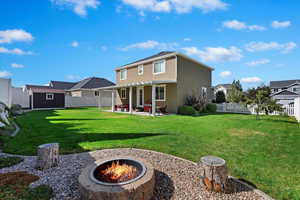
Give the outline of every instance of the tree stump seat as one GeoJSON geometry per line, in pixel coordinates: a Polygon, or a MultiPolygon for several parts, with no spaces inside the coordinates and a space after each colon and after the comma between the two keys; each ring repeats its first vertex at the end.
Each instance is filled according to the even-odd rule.
{"type": "Polygon", "coordinates": [[[54,167],[55,167],[58,165],[59,157],[59,144],[57,143],[51,143],[49,144],[45,144],[38,146],[37,159],[36,168],[42,170],[48,169],[54,167]]]}
{"type": "Polygon", "coordinates": [[[226,165],[226,161],[224,159],[214,156],[206,156],[201,158],[199,165],[202,167],[201,186],[206,188],[208,191],[219,192],[225,192],[227,188],[226,187],[228,179],[228,170],[226,165]]]}

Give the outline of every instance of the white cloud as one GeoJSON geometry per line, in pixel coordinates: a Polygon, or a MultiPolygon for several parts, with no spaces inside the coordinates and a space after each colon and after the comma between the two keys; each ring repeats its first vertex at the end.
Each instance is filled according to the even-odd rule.
{"type": "Polygon", "coordinates": [[[291,24],[291,22],[289,21],[273,21],[271,24],[272,27],[276,29],[285,28],[289,27],[291,24]]]}
{"type": "Polygon", "coordinates": [[[156,12],[169,12],[173,10],[174,10],[178,13],[186,13],[190,12],[193,8],[197,8],[202,10],[204,13],[217,10],[223,10],[227,8],[229,6],[221,0],[122,0],[123,3],[127,5],[131,6],[138,10],[142,10],[156,12]]]}
{"type": "Polygon", "coordinates": [[[12,74],[10,72],[6,71],[0,71],[0,78],[6,78],[12,76],[12,74]]]}
{"type": "Polygon", "coordinates": [[[243,30],[258,31],[262,31],[266,30],[266,28],[262,26],[258,25],[247,25],[247,23],[236,20],[232,20],[228,21],[224,21],[223,23],[223,27],[230,29],[239,30],[243,30]]]}
{"type": "Polygon", "coordinates": [[[19,29],[13,29],[11,30],[6,30],[0,31],[0,43],[4,43],[21,42],[29,42],[33,40],[34,39],[32,35],[29,33],[23,30],[19,29]]]}
{"type": "Polygon", "coordinates": [[[246,45],[246,50],[250,52],[264,51],[273,50],[278,50],[282,52],[283,53],[288,53],[297,47],[297,44],[293,42],[284,43],[272,42],[251,42],[247,44],[246,45]]]}
{"type": "Polygon", "coordinates": [[[193,40],[190,38],[184,38],[185,43],[186,42],[189,42],[193,40]]]}
{"type": "Polygon", "coordinates": [[[75,48],[79,46],[79,43],[77,41],[73,41],[71,44],[71,46],[75,48]]]}
{"type": "Polygon", "coordinates": [[[10,54],[21,55],[32,55],[33,53],[29,51],[24,51],[18,48],[10,49],[8,49],[4,47],[0,47],[0,53],[10,54]]]}
{"type": "Polygon", "coordinates": [[[87,14],[87,9],[90,8],[96,9],[100,4],[100,1],[96,0],[50,0],[55,4],[60,6],[64,6],[71,7],[76,14],[82,17],[85,17],[87,14]]]}
{"type": "Polygon", "coordinates": [[[24,65],[15,63],[12,63],[11,66],[13,68],[24,68],[24,65]]]}
{"type": "Polygon", "coordinates": [[[67,75],[66,78],[67,80],[76,81],[81,79],[81,77],[77,75],[67,75]]]}
{"type": "Polygon", "coordinates": [[[258,83],[262,82],[262,79],[258,77],[244,77],[246,78],[242,78],[241,81],[241,82],[246,83],[258,83]]]}
{"type": "Polygon", "coordinates": [[[122,48],[119,50],[126,51],[127,51],[131,49],[151,49],[168,50],[173,50],[179,45],[176,43],[163,43],[156,41],[152,40],[148,40],[148,41],[137,43],[132,44],[122,48]]]}
{"type": "Polygon", "coordinates": [[[201,50],[196,47],[190,47],[182,48],[187,54],[192,55],[198,56],[202,60],[206,62],[219,62],[234,61],[238,61],[244,56],[241,54],[242,50],[234,46],[232,46],[228,48],[220,47],[206,47],[205,50],[201,50]]]}
{"type": "Polygon", "coordinates": [[[232,75],[232,72],[230,71],[224,71],[219,74],[222,78],[224,78],[228,77],[232,75]]]}
{"type": "Polygon", "coordinates": [[[248,66],[255,66],[262,65],[270,63],[270,60],[268,59],[261,59],[259,60],[253,61],[246,63],[248,66]]]}

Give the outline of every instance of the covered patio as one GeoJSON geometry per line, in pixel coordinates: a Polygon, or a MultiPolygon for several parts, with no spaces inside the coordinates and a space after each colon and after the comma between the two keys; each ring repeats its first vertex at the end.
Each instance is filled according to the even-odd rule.
{"type": "Polygon", "coordinates": [[[160,115],[164,115],[168,113],[168,108],[172,104],[170,100],[174,98],[176,99],[176,81],[152,81],[148,82],[140,82],[132,83],[124,85],[119,85],[102,88],[99,89],[99,91],[110,91],[112,96],[112,101],[111,112],[126,112],[131,114],[154,115],[152,116],[160,115]]]}

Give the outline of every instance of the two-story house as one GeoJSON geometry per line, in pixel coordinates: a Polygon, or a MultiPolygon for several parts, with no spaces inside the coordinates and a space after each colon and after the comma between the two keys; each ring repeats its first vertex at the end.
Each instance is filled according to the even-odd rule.
{"type": "Polygon", "coordinates": [[[161,52],[152,56],[142,59],[115,69],[116,75],[116,86],[113,86],[100,89],[103,90],[112,90],[113,104],[112,109],[113,111],[120,106],[126,107],[130,113],[137,108],[146,112],[150,109],[150,110],[154,115],[158,108],[165,108],[168,113],[176,113],[179,106],[184,105],[186,97],[190,95],[199,96],[204,94],[210,101],[213,95],[211,90],[212,84],[212,74],[213,68],[199,62],[187,56],[177,52],[171,52],[161,52]]]}
{"type": "Polygon", "coordinates": [[[270,87],[272,94],[271,93],[272,98],[278,100],[278,104],[279,103],[283,105],[288,105],[294,103],[294,99],[300,97],[300,80],[286,80],[282,81],[271,81],[270,83],[270,87]]]}

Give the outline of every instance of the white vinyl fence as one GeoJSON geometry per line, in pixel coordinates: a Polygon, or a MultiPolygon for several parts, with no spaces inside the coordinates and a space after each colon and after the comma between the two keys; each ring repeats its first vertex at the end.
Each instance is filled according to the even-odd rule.
{"type": "Polygon", "coordinates": [[[296,98],[294,102],[294,115],[298,122],[300,122],[300,98],[296,98]]]}
{"type": "MultiPolygon", "coordinates": [[[[224,103],[220,104],[217,104],[217,112],[233,113],[252,114],[256,114],[255,107],[256,106],[248,106],[248,107],[242,104],[234,103],[224,103]]],[[[296,103],[295,106],[292,103],[291,105],[287,105],[283,106],[283,112],[280,112],[276,111],[272,113],[268,113],[271,115],[275,115],[286,114],[289,116],[293,116],[297,113],[295,113],[296,107],[296,103]]],[[[299,105],[298,108],[300,108],[300,103],[299,101],[299,105]]],[[[265,114],[264,111],[263,113],[259,113],[261,114],[265,114]]],[[[300,115],[299,118],[300,120],[300,115]]],[[[300,101],[300,97],[299,100],[300,101]]],[[[300,114],[300,111],[299,112],[300,114]]]]}
{"type": "Polygon", "coordinates": [[[217,106],[217,112],[223,112],[227,113],[225,112],[232,113],[240,113],[251,114],[251,112],[245,105],[236,103],[223,103],[221,104],[216,104],[217,106]]]}
{"type": "Polygon", "coordinates": [[[12,104],[18,104],[22,106],[22,108],[28,108],[30,107],[29,98],[29,94],[27,92],[23,91],[23,88],[12,88],[12,104]]]}
{"type": "Polygon", "coordinates": [[[67,95],[65,97],[65,106],[66,108],[85,107],[99,107],[99,106],[103,107],[107,107],[111,106],[112,102],[111,97],[102,95],[97,97],[74,97],[67,95]]]}

